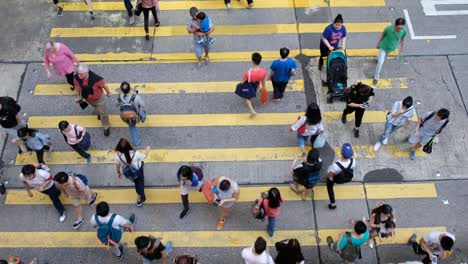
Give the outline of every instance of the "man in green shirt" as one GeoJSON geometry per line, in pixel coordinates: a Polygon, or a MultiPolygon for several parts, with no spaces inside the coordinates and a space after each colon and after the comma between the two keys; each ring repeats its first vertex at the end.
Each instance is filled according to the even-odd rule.
{"type": "Polygon", "coordinates": [[[391,25],[385,28],[377,44],[377,49],[379,49],[378,61],[377,64],[373,82],[374,85],[377,85],[382,67],[385,60],[388,54],[398,48],[398,44],[400,44],[400,48],[399,53],[402,54],[404,47],[404,42],[406,35],[407,31],[404,27],[406,23],[404,18],[398,18],[395,22],[395,26],[391,25]]]}

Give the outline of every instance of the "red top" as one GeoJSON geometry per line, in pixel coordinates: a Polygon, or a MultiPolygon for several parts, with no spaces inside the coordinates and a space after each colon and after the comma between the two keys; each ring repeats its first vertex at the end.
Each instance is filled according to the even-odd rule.
{"type": "MultiPolygon", "coordinates": [[[[96,82],[95,83],[92,88],[93,88],[93,94],[88,96],[85,100],[89,102],[93,102],[96,101],[102,97],[100,96],[102,96],[105,83],[104,79],[101,80],[96,82]]],[[[81,94],[82,89],[79,84],[77,80],[74,80],[74,85],[76,89],[78,94],[81,94]]],[[[88,79],[84,79],[83,81],[82,79],[83,85],[87,85],[88,83],[88,79]]]]}
{"type": "MultiPolygon", "coordinates": [[[[278,216],[280,212],[280,208],[281,206],[276,207],[278,208],[270,208],[268,202],[269,201],[266,197],[265,199],[260,199],[259,200],[257,204],[259,207],[262,201],[263,200],[263,204],[265,212],[265,215],[269,217],[274,217],[278,216]]],[[[283,201],[282,197],[280,197],[280,203],[284,202],[283,201]]]]}
{"type": "MultiPolygon", "coordinates": [[[[251,73],[250,80],[252,82],[260,82],[264,80],[265,80],[267,71],[263,68],[258,68],[256,69],[252,69],[250,75],[251,73]]],[[[248,80],[248,72],[250,71],[246,71],[243,77],[242,81],[244,82],[248,80]]]]}

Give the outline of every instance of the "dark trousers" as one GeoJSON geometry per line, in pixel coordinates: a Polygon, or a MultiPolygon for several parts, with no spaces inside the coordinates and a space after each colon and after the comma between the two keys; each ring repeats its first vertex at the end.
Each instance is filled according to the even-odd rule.
{"type": "Polygon", "coordinates": [[[362,122],[363,114],[364,116],[365,109],[357,107],[352,107],[348,106],[344,109],[343,114],[345,116],[354,112],[355,112],[355,127],[358,128],[359,128],[362,122]]]}
{"type": "Polygon", "coordinates": [[[42,193],[48,195],[57,211],[58,211],[61,216],[65,210],[65,209],[59,198],[60,194],[61,194],[60,190],[54,185],[53,184],[52,187],[46,190],[42,191],[42,193]]]}
{"type": "Polygon", "coordinates": [[[327,176],[327,190],[330,202],[331,203],[335,204],[335,196],[333,187],[334,187],[335,182],[332,180],[330,180],[327,176]]]}
{"type": "Polygon", "coordinates": [[[412,247],[414,252],[419,255],[425,255],[425,258],[421,261],[425,264],[431,264],[432,262],[433,261],[429,258],[429,254],[425,251],[423,250],[419,244],[420,243],[415,242],[411,242],[412,247]]]}
{"type": "Polygon", "coordinates": [[[154,22],[157,23],[158,23],[158,19],[156,9],[156,7],[151,7],[153,8],[143,8],[142,10],[144,17],[144,28],[146,33],[148,34],[149,32],[148,26],[149,24],[149,15],[150,9],[152,13],[154,18],[154,22]]]}
{"type": "Polygon", "coordinates": [[[59,0],[53,0],[53,2],[56,6],[59,2],[59,0]]]}
{"type": "Polygon", "coordinates": [[[131,0],[124,0],[124,4],[127,11],[129,17],[132,17],[133,15],[133,10],[132,12],[133,6],[131,3],[131,0]]]}
{"type": "Polygon", "coordinates": [[[144,178],[144,164],[142,161],[142,164],[139,170],[139,177],[136,179],[134,181],[136,193],[139,195],[141,200],[144,201],[146,200],[145,192],[144,187],[145,189],[144,178]]]}
{"type": "MultiPolygon", "coordinates": [[[[253,0],[247,0],[247,2],[249,5],[253,3],[253,0]]],[[[231,2],[230,0],[224,0],[225,4],[227,4],[231,2]]]]}
{"type": "Polygon", "coordinates": [[[184,195],[181,195],[181,197],[184,209],[188,209],[189,207],[189,203],[188,194],[184,195]]]}
{"type": "Polygon", "coordinates": [[[79,143],[72,145],[70,145],[78,154],[84,158],[88,159],[91,155],[85,151],[89,148],[90,142],[90,136],[88,132],[87,132],[84,137],[79,143]]]}
{"type": "Polygon", "coordinates": [[[282,99],[288,82],[280,82],[272,81],[273,89],[273,99],[282,99]]]}
{"type": "Polygon", "coordinates": [[[73,88],[74,86],[74,72],[72,72],[65,75],[65,76],[67,80],[67,83],[71,85],[73,88]]]}
{"type": "Polygon", "coordinates": [[[38,163],[45,164],[44,157],[44,150],[48,150],[47,151],[51,148],[49,146],[45,145],[44,145],[42,149],[38,150],[34,150],[36,153],[37,158],[38,162],[38,163]]]}
{"type": "Polygon", "coordinates": [[[324,56],[325,57],[327,57],[330,51],[329,49],[321,39],[320,41],[320,54],[319,65],[323,65],[324,56]]]}

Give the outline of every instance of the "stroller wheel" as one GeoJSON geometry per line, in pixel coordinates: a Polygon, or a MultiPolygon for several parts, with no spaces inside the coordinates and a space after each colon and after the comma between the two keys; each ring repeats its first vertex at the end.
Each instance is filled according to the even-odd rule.
{"type": "Polygon", "coordinates": [[[328,83],[326,81],[322,80],[322,86],[328,86],[328,83]]]}

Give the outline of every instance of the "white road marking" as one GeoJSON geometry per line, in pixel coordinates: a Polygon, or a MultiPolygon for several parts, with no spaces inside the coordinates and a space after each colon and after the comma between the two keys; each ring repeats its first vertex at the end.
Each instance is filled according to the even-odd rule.
{"type": "Polygon", "coordinates": [[[416,36],[414,30],[413,26],[410,19],[408,11],[405,9],[403,9],[403,10],[408,28],[410,32],[411,39],[416,40],[421,40],[448,39],[456,39],[456,35],[448,35],[430,36],[416,36]]]}
{"type": "Polygon", "coordinates": [[[424,12],[426,16],[443,16],[464,15],[468,15],[468,10],[455,10],[441,11],[437,11],[436,7],[434,6],[439,5],[464,5],[464,4],[468,5],[468,0],[421,0],[421,4],[423,7],[424,12]]]}

